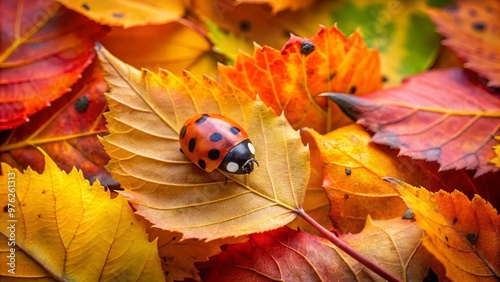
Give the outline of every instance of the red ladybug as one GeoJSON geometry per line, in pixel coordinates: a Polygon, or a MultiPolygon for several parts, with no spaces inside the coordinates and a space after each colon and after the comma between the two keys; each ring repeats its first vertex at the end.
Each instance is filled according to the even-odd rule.
{"type": "Polygon", "coordinates": [[[181,150],[192,162],[205,171],[210,172],[217,168],[230,173],[237,174],[248,174],[252,172],[254,168],[254,163],[259,164],[255,158],[255,149],[248,137],[248,135],[242,127],[228,118],[218,114],[198,114],[188,119],[180,130],[179,139],[181,150]]]}

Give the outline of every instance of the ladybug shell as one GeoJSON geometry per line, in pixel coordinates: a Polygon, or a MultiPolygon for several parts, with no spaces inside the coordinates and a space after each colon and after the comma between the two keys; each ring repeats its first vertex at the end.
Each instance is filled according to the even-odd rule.
{"type": "Polygon", "coordinates": [[[180,130],[179,139],[181,150],[192,162],[205,171],[210,172],[217,168],[232,149],[243,141],[248,140],[248,135],[242,127],[233,121],[226,117],[218,114],[198,114],[188,119],[180,130]]]}

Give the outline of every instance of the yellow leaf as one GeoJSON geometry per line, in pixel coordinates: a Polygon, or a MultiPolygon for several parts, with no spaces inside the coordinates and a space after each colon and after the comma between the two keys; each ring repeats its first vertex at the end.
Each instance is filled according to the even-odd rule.
{"type": "Polygon", "coordinates": [[[443,264],[446,270],[446,276],[453,281],[497,281],[500,276],[500,214],[477,194],[471,202],[462,192],[456,190],[451,194],[443,191],[432,193],[424,188],[418,188],[394,178],[386,178],[386,180],[397,188],[405,202],[415,214],[416,223],[426,232],[427,236],[423,243],[426,248],[443,264]]]}
{"type": "MultiPolygon", "coordinates": [[[[91,187],[80,171],[73,170],[68,174],[60,170],[54,162],[44,153],[46,158],[44,174],[38,174],[29,167],[23,174],[6,164],[2,163],[3,174],[0,178],[0,206],[4,207],[4,212],[0,214],[0,237],[15,241],[16,247],[10,247],[7,254],[1,256],[2,275],[12,277],[32,277],[32,275],[70,281],[131,280],[157,281],[163,279],[156,242],[149,242],[144,230],[145,226],[136,220],[125,198],[120,196],[112,200],[97,180],[91,187]],[[11,255],[15,256],[14,261],[7,256],[11,255]],[[7,262],[15,264],[5,267],[7,262]],[[33,260],[23,260],[27,256],[33,260]]],[[[6,252],[2,244],[2,255],[6,252]]]]}
{"type": "Polygon", "coordinates": [[[225,89],[206,76],[201,83],[187,71],[181,79],[164,70],[156,74],[146,70],[140,71],[129,66],[120,61],[102,47],[98,50],[105,72],[105,77],[112,90],[107,96],[110,112],[106,114],[110,134],[102,139],[111,160],[107,168],[126,190],[122,192],[133,203],[138,213],[153,223],[155,227],[183,233],[184,238],[205,238],[210,240],[226,237],[243,235],[273,229],[288,223],[295,218],[301,205],[309,174],[309,152],[302,144],[299,133],[291,128],[283,116],[278,117],[259,100],[251,100],[246,94],[231,88],[225,89]],[[178,134],[185,120],[198,113],[219,113],[231,118],[245,128],[256,149],[256,157],[260,165],[249,175],[231,175],[218,170],[208,173],[200,169],[192,163],[179,151],[178,134]],[[224,183],[226,177],[230,180],[228,184],[224,183]]]}
{"type": "Polygon", "coordinates": [[[143,0],[139,1],[135,0],[117,1],[118,0],[104,1],[86,0],[82,1],[66,0],[56,0],[69,8],[103,25],[118,26],[126,28],[136,26],[142,26],[146,25],[167,23],[181,18],[185,12],[183,1],[179,0],[161,1],[143,0]]]}

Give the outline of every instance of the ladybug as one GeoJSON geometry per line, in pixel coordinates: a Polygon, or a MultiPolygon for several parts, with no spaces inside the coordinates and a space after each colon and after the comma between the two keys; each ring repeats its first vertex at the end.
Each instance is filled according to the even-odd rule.
{"type": "Polygon", "coordinates": [[[217,168],[230,173],[237,174],[250,174],[254,168],[254,163],[258,165],[255,155],[255,149],[246,132],[241,126],[227,117],[217,114],[198,114],[186,120],[179,133],[180,150],[189,159],[199,167],[207,172],[210,172],[217,168]]]}

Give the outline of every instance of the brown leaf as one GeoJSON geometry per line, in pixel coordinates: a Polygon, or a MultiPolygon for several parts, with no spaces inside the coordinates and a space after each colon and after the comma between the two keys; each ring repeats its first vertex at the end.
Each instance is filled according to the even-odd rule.
{"type": "Polygon", "coordinates": [[[455,191],[451,194],[443,191],[432,193],[423,188],[417,188],[395,178],[387,178],[386,180],[397,188],[403,199],[415,214],[416,223],[426,232],[427,236],[423,243],[426,248],[446,267],[446,276],[455,281],[497,281],[500,276],[500,236],[498,231],[500,227],[500,214],[477,194],[472,201],[459,191],[455,191]]]}
{"type": "Polygon", "coordinates": [[[25,1],[3,1],[0,17],[0,23],[2,35],[0,47],[0,130],[12,128],[29,121],[29,117],[38,111],[49,106],[55,100],[63,95],[79,78],[84,69],[89,65],[94,57],[93,47],[95,40],[99,39],[106,32],[106,28],[99,25],[74,12],[70,11],[54,2],[43,0],[29,0],[25,1]]]}
{"type": "Polygon", "coordinates": [[[477,169],[475,176],[479,176],[485,173],[498,171],[500,169],[487,163],[495,155],[491,148],[499,143],[492,137],[500,133],[500,100],[498,96],[491,94],[481,85],[469,80],[461,69],[433,70],[408,79],[401,87],[379,91],[362,97],[340,94],[331,94],[327,96],[341,106],[344,112],[359,123],[366,126],[372,131],[377,133],[373,136],[372,142],[400,149],[400,154],[429,161],[437,161],[441,166],[440,170],[457,169],[477,169]]]}
{"type": "Polygon", "coordinates": [[[157,75],[147,70],[139,71],[123,63],[102,48],[99,53],[111,91],[107,96],[110,112],[105,114],[110,134],[102,139],[111,160],[107,168],[125,189],[123,193],[134,205],[138,213],[146,218],[159,228],[183,233],[184,238],[206,238],[210,240],[264,231],[282,226],[295,218],[302,202],[309,175],[309,152],[302,144],[298,132],[292,129],[283,117],[279,117],[261,102],[249,99],[246,94],[230,88],[225,89],[206,76],[201,83],[187,71],[181,79],[162,69],[157,75]],[[234,175],[217,170],[210,173],[203,171],[186,158],[179,150],[179,131],[185,121],[197,113],[220,113],[230,118],[245,128],[256,149],[256,157],[260,166],[249,175],[234,175]],[[226,176],[230,181],[225,185],[226,176]]]}

